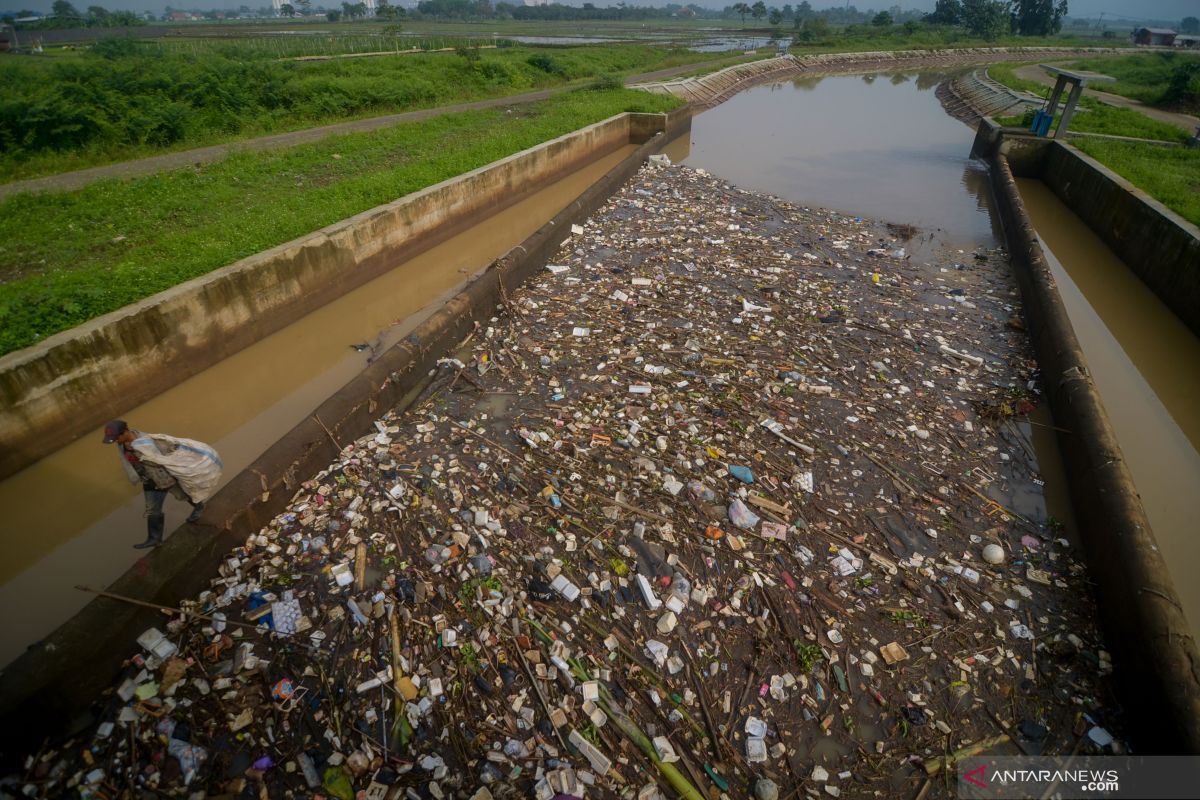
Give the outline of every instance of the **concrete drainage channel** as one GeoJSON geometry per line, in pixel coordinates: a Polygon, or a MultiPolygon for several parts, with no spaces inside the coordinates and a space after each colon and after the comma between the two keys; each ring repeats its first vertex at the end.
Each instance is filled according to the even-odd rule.
{"type": "MultiPolygon", "coordinates": [[[[1086,529],[1097,534],[1089,546],[1109,639],[1124,673],[1127,705],[1142,712],[1149,751],[1172,752],[1200,749],[1200,681],[1196,672],[1196,651],[1137,498],[1119,460],[1102,408],[1089,382],[1051,282],[1045,280],[1038,247],[1015,192],[1004,156],[994,155],[993,178],[1015,260],[1023,266],[1022,289],[1043,372],[1063,380],[1046,388],[1059,423],[1077,432],[1061,442],[1071,467],[1073,501],[1086,529]],[[1164,704],[1171,724],[1161,724],[1164,704]]],[[[168,606],[205,588],[221,559],[249,533],[265,525],[290,497],[299,481],[331,462],[343,443],[361,435],[384,408],[404,404],[417,395],[432,364],[471,331],[476,321],[490,316],[503,294],[538,269],[566,237],[573,222],[581,221],[635,171],[642,161],[691,124],[689,108],[654,120],[631,117],[623,123],[626,140],[644,141],[638,150],[527,240],[491,266],[417,328],[408,339],[389,350],[229,483],[209,505],[214,527],[183,529],[170,538],[143,573],[128,572],[110,590],[168,606]]],[[[109,683],[134,637],[159,619],[156,612],[98,598],[50,637],[54,646],[26,654],[0,676],[0,712],[6,720],[5,751],[39,737],[86,706],[109,683]]],[[[668,90],[701,105],[714,105],[746,86],[797,74],[954,65],[1070,54],[1082,51],[1034,48],[1015,51],[974,50],[943,53],[873,53],[815,57],[801,62],[789,58],[738,66],[698,81],[671,82],[668,90]]],[[[357,233],[341,231],[369,252],[369,227],[357,233]]],[[[377,236],[387,225],[374,221],[377,236]]],[[[303,314],[294,306],[282,314],[303,314]]]]}
{"type": "Polygon", "coordinates": [[[1023,299],[1024,312],[1056,426],[1072,504],[1080,526],[1102,624],[1120,670],[1116,673],[1126,707],[1140,735],[1144,753],[1192,753],[1200,751],[1200,657],[1181,603],[1070,320],[1046,258],[1013,177],[1040,177],[1091,226],[1194,332],[1199,329],[1197,294],[1200,290],[1200,231],[1097,163],[1061,143],[1032,138],[983,119],[973,152],[988,161],[994,193],[1023,299]]]}
{"type": "MultiPolygon", "coordinates": [[[[66,402],[43,425],[82,412],[81,401],[113,386],[95,383],[104,376],[95,358],[62,359],[104,343],[127,368],[123,381],[147,380],[147,365],[164,366],[154,331],[182,329],[185,334],[164,371],[174,376],[199,371],[229,352],[221,337],[247,344],[267,326],[275,330],[307,312],[318,299],[345,292],[414,250],[463,229],[498,204],[631,141],[641,146],[537,231],[466,284],[464,288],[236,476],[209,502],[204,525],[183,526],[147,559],[107,587],[115,593],[169,606],[204,589],[224,556],[279,512],[303,477],[314,473],[336,456],[341,444],[362,434],[382,410],[415,398],[434,362],[495,311],[507,287],[515,287],[540,267],[579,223],[608,198],[651,155],[690,127],[691,113],[686,107],[670,114],[622,114],[249,259],[48,341],[36,354],[26,350],[5,359],[5,392],[21,392],[28,411],[21,415],[9,404],[3,422],[14,438],[39,407],[38,398],[59,382],[30,379],[30,375],[54,376],[54,364],[75,363],[74,380],[88,388],[66,393],[66,402]],[[163,329],[163,315],[197,314],[213,294],[255,306],[274,300],[269,309],[216,316],[207,348],[196,348],[186,334],[196,332],[184,321],[163,329]],[[122,347],[145,345],[159,355],[128,358],[122,347]],[[334,269],[315,270],[317,250],[325,254],[334,269]],[[413,227],[420,227],[420,244],[409,241],[413,227]]],[[[113,678],[135,636],[161,619],[157,612],[99,597],[0,674],[0,715],[8,722],[0,747],[9,755],[76,717],[113,678]]],[[[88,419],[75,422],[76,436],[116,407],[99,401],[88,419]]],[[[28,461],[37,455],[28,436],[24,447],[7,455],[28,461]]],[[[201,312],[193,327],[208,318],[201,312]]]]}

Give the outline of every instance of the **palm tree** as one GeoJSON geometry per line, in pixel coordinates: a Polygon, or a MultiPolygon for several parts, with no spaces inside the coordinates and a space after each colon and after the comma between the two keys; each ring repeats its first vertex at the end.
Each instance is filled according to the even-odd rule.
{"type": "Polygon", "coordinates": [[[733,10],[741,16],[741,21],[744,25],[745,16],[751,12],[751,8],[746,2],[739,2],[733,6],[733,10]]]}

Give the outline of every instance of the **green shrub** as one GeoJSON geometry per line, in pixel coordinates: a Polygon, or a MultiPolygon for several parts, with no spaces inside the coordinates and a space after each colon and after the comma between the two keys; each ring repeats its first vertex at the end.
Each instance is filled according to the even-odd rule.
{"type": "Polygon", "coordinates": [[[1170,107],[1183,109],[1189,111],[1200,107],[1200,59],[1177,64],[1171,72],[1169,81],[1159,100],[1159,104],[1170,107]]]}
{"type": "Polygon", "coordinates": [[[608,74],[600,76],[589,83],[585,88],[591,91],[601,91],[619,89],[624,86],[624,82],[621,76],[613,74],[608,74]]]}
{"type": "Polygon", "coordinates": [[[557,75],[563,74],[564,70],[554,59],[547,55],[543,54],[536,54],[526,59],[526,62],[537,69],[548,74],[557,75]]]}
{"type": "Polygon", "coordinates": [[[136,54],[139,50],[139,44],[136,40],[126,37],[108,37],[99,40],[92,45],[92,52],[104,58],[109,59],[125,58],[136,54]]]}

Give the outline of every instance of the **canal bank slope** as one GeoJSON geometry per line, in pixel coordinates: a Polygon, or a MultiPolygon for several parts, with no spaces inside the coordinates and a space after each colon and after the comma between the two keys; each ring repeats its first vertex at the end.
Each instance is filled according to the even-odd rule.
{"type": "Polygon", "coordinates": [[[248,258],[56,335],[32,347],[0,357],[0,438],[7,444],[0,456],[0,478],[9,476],[117,416],[293,322],[551,182],[623,146],[645,142],[657,135],[686,129],[690,116],[684,111],[669,114],[621,114],[375,208],[248,258]]]}
{"type": "Polygon", "coordinates": [[[660,779],[692,798],[714,783],[741,798],[762,778],[791,791],[811,779],[839,790],[913,794],[942,768],[947,744],[1016,753],[1019,735],[1049,753],[1089,750],[1122,727],[1104,688],[1111,663],[1093,626],[1086,574],[1054,532],[1005,512],[996,498],[1030,484],[1037,468],[1009,427],[1014,392],[1033,374],[1024,334],[1011,324],[1013,282],[1000,256],[966,267],[952,250],[909,261],[887,227],[746,192],[697,171],[654,165],[639,173],[558,250],[556,236],[530,258],[549,267],[525,286],[496,281],[472,338],[450,352],[412,408],[330,431],[321,466],[297,473],[279,514],[245,527],[212,581],[196,580],[194,611],[224,613],[225,622],[140,617],[166,634],[126,667],[75,745],[46,749],[33,793],[57,791],[78,768],[81,742],[98,766],[88,779],[218,794],[326,790],[346,798],[371,783],[465,797],[482,784],[582,795],[577,778],[606,795],[660,779]],[[1097,726],[1076,737],[1080,703],[1097,726]],[[263,627],[235,630],[233,625],[253,616],[263,627]]]}

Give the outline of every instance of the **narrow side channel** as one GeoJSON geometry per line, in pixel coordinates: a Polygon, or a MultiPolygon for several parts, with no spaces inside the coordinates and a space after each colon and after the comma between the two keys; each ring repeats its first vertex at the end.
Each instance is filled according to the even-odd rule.
{"type": "MultiPolygon", "coordinates": [[[[630,144],[599,159],[349,293],[144,404],[122,412],[131,424],[146,430],[167,432],[214,443],[224,459],[226,480],[234,476],[361,370],[372,356],[397,342],[470,276],[526,238],[637,148],[630,144]],[[362,353],[352,348],[356,343],[370,345],[362,353]]],[[[129,545],[144,538],[140,492],[126,482],[113,453],[102,445],[98,429],[0,483],[0,506],[7,510],[0,537],[7,556],[0,566],[0,622],[7,634],[0,641],[0,663],[7,663],[86,604],[90,597],[72,588],[77,584],[106,585],[138,559],[129,545]]],[[[167,512],[169,527],[181,522],[187,507],[172,500],[167,512]]]]}
{"type": "Polygon", "coordinates": [[[1135,483],[1195,637],[1200,631],[1200,584],[1194,579],[1193,566],[1200,562],[1200,545],[1192,502],[1200,493],[1200,407],[1200,341],[1046,185],[1033,178],[1016,179],[1024,205],[1034,226],[1135,483]]]}

